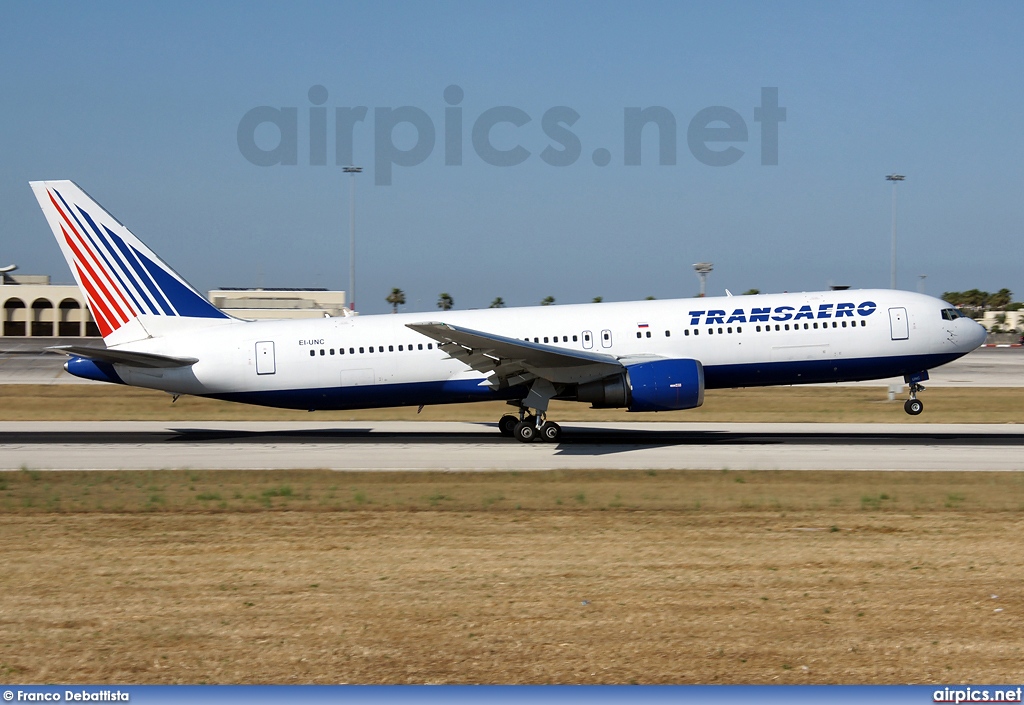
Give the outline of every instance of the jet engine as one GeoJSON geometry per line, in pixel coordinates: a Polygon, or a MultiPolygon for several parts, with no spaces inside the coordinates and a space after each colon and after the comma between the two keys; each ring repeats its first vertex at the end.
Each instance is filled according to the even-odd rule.
{"type": "Polygon", "coordinates": [[[699,361],[691,359],[670,359],[644,362],[628,365],[622,374],[577,386],[575,401],[592,403],[594,408],[625,408],[632,412],[670,411],[700,407],[703,403],[704,383],[703,367],[699,361]]]}

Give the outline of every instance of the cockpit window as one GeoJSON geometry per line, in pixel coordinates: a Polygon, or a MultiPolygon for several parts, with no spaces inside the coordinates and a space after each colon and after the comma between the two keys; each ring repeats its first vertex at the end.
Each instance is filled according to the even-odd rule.
{"type": "Polygon", "coordinates": [[[958,309],[954,308],[948,308],[946,309],[942,309],[942,316],[943,320],[955,320],[959,318],[965,318],[968,316],[958,309]]]}

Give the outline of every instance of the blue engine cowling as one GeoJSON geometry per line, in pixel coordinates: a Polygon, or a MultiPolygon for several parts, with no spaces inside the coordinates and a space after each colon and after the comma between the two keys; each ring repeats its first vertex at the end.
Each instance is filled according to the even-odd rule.
{"type": "Polygon", "coordinates": [[[691,359],[670,359],[638,363],[627,366],[624,372],[613,377],[579,385],[574,396],[569,397],[577,401],[592,403],[594,408],[626,408],[630,411],[643,412],[679,410],[699,407],[703,404],[704,384],[703,367],[699,361],[691,359]]]}
{"type": "Polygon", "coordinates": [[[702,364],[698,360],[688,359],[673,359],[647,362],[631,365],[626,368],[626,379],[630,390],[628,412],[650,412],[679,410],[699,407],[703,404],[704,388],[704,377],[702,364]]]}

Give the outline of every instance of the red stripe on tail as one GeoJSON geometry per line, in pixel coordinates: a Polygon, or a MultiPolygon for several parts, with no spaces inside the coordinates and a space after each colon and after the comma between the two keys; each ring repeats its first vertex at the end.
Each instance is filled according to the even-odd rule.
{"type": "Polygon", "coordinates": [[[106,270],[93,253],[90,246],[58,204],[52,194],[48,191],[49,198],[68,226],[78,239],[80,244],[91,256],[92,261],[106,280],[110,287],[105,286],[102,280],[98,277],[90,264],[68,238],[67,232],[64,231],[65,237],[74,250],[82,263],[92,274],[96,282],[100,286],[107,298],[107,302],[117,313],[124,323],[136,314],[122,293],[111,275],[106,270]],[[130,315],[126,314],[118,302],[118,297],[130,315]],[[110,289],[116,292],[117,298],[110,295],[110,289]]]}

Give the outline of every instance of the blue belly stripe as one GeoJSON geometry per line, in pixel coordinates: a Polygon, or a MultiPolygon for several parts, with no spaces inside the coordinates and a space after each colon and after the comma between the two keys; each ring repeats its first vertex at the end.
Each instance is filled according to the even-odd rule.
{"type": "MultiPolygon", "coordinates": [[[[309,410],[346,410],[516,399],[525,398],[528,386],[520,386],[494,391],[476,379],[465,380],[303,389],[258,391],[204,395],[216,399],[281,408],[309,410]]],[[[902,376],[933,368],[961,357],[963,353],[849,359],[775,362],[706,366],[704,372],[706,389],[711,389],[858,381],[902,376]]]]}

